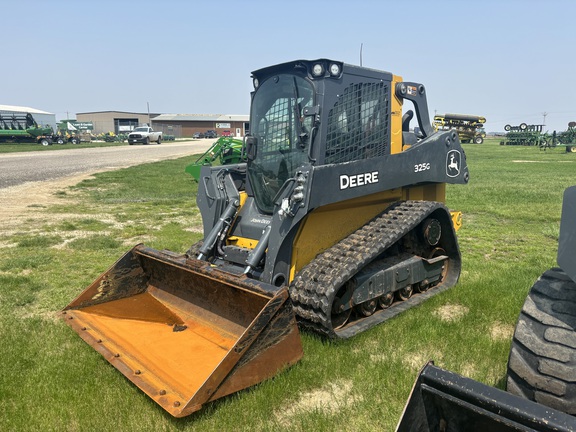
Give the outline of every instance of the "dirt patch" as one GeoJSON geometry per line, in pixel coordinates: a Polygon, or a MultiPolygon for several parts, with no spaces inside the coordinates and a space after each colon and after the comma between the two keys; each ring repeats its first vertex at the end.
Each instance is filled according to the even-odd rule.
{"type": "Polygon", "coordinates": [[[423,353],[412,353],[407,355],[402,358],[402,363],[407,367],[414,371],[418,371],[431,360],[437,361],[442,360],[442,356],[437,355],[433,356],[429,354],[423,353]]]}
{"type": "Polygon", "coordinates": [[[0,189],[0,220],[3,220],[1,231],[10,231],[19,225],[25,217],[28,220],[38,220],[47,218],[43,210],[53,205],[61,202],[56,194],[71,186],[75,185],[81,181],[92,177],[91,173],[43,182],[34,182],[2,189],[0,189]]]}
{"type": "Polygon", "coordinates": [[[356,402],[361,400],[361,396],[356,396],[352,394],[353,385],[352,381],[346,380],[330,383],[319,389],[305,393],[300,396],[299,400],[280,410],[275,413],[277,419],[284,427],[289,427],[293,418],[308,412],[321,412],[328,415],[334,414],[352,405],[356,402]]]}
{"type": "Polygon", "coordinates": [[[459,320],[469,312],[469,310],[466,306],[455,304],[448,304],[443,306],[442,306],[434,311],[434,315],[443,321],[454,322],[459,320]]]}
{"type": "MultiPolygon", "coordinates": [[[[43,226],[51,225],[50,236],[62,236],[63,241],[59,244],[52,246],[57,249],[64,249],[68,243],[79,238],[84,238],[94,235],[94,231],[86,231],[81,229],[65,230],[56,229],[58,223],[63,221],[72,222],[86,218],[86,214],[74,212],[74,205],[81,202],[75,198],[75,192],[69,189],[84,180],[93,178],[93,174],[79,174],[72,176],[41,182],[32,182],[6,188],[0,189],[0,219],[2,223],[0,227],[0,248],[9,248],[16,247],[17,243],[8,239],[15,234],[22,233],[25,228],[27,235],[41,236],[45,235],[43,226]],[[50,213],[45,210],[57,204],[65,204],[72,211],[64,213],[50,213]]],[[[99,230],[100,235],[110,235],[109,229],[123,229],[128,222],[124,223],[111,219],[108,214],[96,214],[89,215],[106,226],[99,230]]],[[[176,217],[167,213],[170,223],[180,223],[186,231],[197,233],[203,233],[201,224],[190,224],[190,219],[180,216],[176,217]]],[[[125,241],[127,245],[132,246],[134,242],[146,242],[151,236],[142,235],[125,241]]],[[[110,171],[111,170],[100,170],[99,172],[110,171]]]]}
{"type": "Polygon", "coordinates": [[[463,367],[461,373],[462,375],[466,377],[473,378],[477,372],[476,367],[474,364],[470,363],[466,363],[463,367]]]}
{"type": "Polygon", "coordinates": [[[501,341],[502,340],[506,341],[511,340],[514,332],[514,328],[512,325],[508,325],[500,322],[494,322],[490,329],[490,334],[492,339],[501,341]]]}

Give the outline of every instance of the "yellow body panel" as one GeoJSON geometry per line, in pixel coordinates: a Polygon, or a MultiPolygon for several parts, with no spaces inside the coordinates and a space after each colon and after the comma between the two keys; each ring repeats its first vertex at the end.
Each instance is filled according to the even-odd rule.
{"type": "Polygon", "coordinates": [[[403,200],[420,200],[441,202],[443,203],[445,202],[446,190],[445,184],[432,184],[428,185],[419,186],[404,188],[403,191],[403,200]]]}
{"type": "Polygon", "coordinates": [[[462,224],[462,212],[458,211],[450,211],[453,224],[455,231],[457,231],[461,228],[462,224]]]}
{"type": "Polygon", "coordinates": [[[236,236],[230,236],[227,240],[227,245],[230,245],[248,249],[254,249],[258,243],[258,239],[253,239],[236,236]]]}
{"type": "MultiPolygon", "coordinates": [[[[231,236],[227,238],[227,245],[230,245],[248,249],[253,249],[257,245],[258,241],[257,239],[253,239],[240,237],[236,236],[231,236]]],[[[241,191],[239,194],[240,201],[239,210],[243,207],[247,199],[247,194],[245,191],[241,191]]],[[[238,210],[237,214],[240,212],[238,210]]]]}
{"type": "Polygon", "coordinates": [[[393,154],[400,153],[403,148],[402,123],[402,100],[396,96],[395,88],[397,83],[402,82],[402,77],[393,75],[391,86],[391,109],[390,128],[391,132],[390,137],[391,153],[393,154]]]}
{"type": "Polygon", "coordinates": [[[402,189],[396,189],[376,194],[361,197],[341,203],[333,204],[316,209],[307,216],[300,229],[295,239],[292,255],[292,260],[290,274],[290,283],[296,274],[300,270],[320,253],[340,241],[383,211],[392,203],[402,199],[402,189]]]}
{"type": "Polygon", "coordinates": [[[295,239],[292,256],[290,275],[290,283],[300,270],[319,254],[352,233],[382,212],[391,204],[400,200],[421,200],[445,202],[445,184],[435,184],[415,187],[395,189],[357,198],[340,203],[330,205],[319,208],[310,213],[302,224],[300,230],[295,239]]]}

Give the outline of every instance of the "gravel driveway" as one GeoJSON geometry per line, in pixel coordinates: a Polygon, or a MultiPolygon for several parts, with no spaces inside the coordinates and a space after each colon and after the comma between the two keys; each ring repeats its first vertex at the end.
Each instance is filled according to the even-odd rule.
{"type": "Polygon", "coordinates": [[[171,142],[158,145],[141,145],[110,147],[100,147],[81,149],[72,149],[53,151],[46,151],[0,154],[0,189],[7,188],[30,182],[41,182],[63,178],[75,175],[117,169],[139,164],[181,157],[205,152],[215,140],[204,140],[181,142],[171,142]]]}
{"type": "Polygon", "coordinates": [[[198,141],[166,143],[159,145],[143,145],[63,150],[0,154],[0,240],[3,233],[15,229],[23,218],[30,219],[44,216],[38,215],[39,211],[58,201],[56,193],[76,184],[97,172],[107,171],[140,164],[204,153],[212,144],[214,140],[203,139],[198,141]]]}

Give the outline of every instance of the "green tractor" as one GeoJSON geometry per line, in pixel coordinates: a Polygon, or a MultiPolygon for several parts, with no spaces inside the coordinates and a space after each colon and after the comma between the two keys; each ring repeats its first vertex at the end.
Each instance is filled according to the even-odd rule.
{"type": "Polygon", "coordinates": [[[193,176],[196,181],[198,181],[200,177],[200,173],[202,166],[211,166],[214,162],[219,161],[221,165],[227,165],[245,162],[242,152],[243,141],[229,137],[221,137],[201,156],[192,164],[186,167],[185,171],[193,176]]]}

